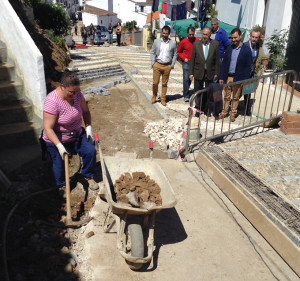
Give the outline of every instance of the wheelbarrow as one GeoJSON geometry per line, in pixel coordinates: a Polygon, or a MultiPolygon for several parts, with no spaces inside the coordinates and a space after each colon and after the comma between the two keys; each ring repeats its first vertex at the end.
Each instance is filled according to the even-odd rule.
{"type": "Polygon", "coordinates": [[[117,248],[132,270],[138,270],[146,263],[151,261],[155,249],[154,240],[155,217],[157,213],[163,209],[171,208],[176,205],[176,199],[172,188],[168,179],[158,164],[148,159],[134,159],[111,157],[105,156],[105,162],[99,144],[99,152],[100,152],[104,186],[105,186],[106,200],[108,204],[108,210],[104,224],[104,232],[109,232],[114,224],[116,224],[117,232],[117,248]],[[135,172],[143,172],[147,175],[159,185],[161,189],[162,205],[151,209],[135,208],[116,202],[113,185],[118,178],[126,172],[132,173],[135,172]],[[147,249],[147,256],[145,256],[145,250],[144,241],[146,241],[147,249]],[[148,237],[146,237],[145,233],[148,233],[148,237]]]}

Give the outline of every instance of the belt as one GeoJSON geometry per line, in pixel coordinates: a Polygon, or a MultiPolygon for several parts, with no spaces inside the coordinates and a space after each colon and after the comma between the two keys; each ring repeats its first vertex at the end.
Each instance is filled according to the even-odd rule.
{"type": "Polygon", "coordinates": [[[79,136],[80,129],[78,129],[78,130],[70,132],[58,132],[62,135],[69,136],[76,136],[74,137],[79,136]]]}
{"type": "Polygon", "coordinates": [[[230,73],[232,74],[228,74],[228,77],[234,77],[235,75],[235,73],[230,73]]]}
{"type": "Polygon", "coordinates": [[[157,61],[159,64],[164,65],[171,65],[171,63],[170,62],[166,63],[161,63],[157,61]]]}

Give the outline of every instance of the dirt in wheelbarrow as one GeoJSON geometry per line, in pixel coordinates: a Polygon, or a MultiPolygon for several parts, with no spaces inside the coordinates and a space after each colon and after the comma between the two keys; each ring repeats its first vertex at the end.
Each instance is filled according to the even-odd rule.
{"type": "MultiPolygon", "coordinates": [[[[0,280],[34,281],[53,280],[89,280],[87,276],[79,271],[80,265],[84,267],[85,256],[83,241],[77,238],[82,229],[65,228],[62,218],[66,215],[66,204],[62,192],[55,188],[50,159],[45,162],[38,159],[29,165],[11,175],[12,186],[7,190],[0,189],[0,226],[2,231],[5,224],[5,219],[10,211],[14,208],[6,230],[6,240],[1,240],[0,247],[1,253],[0,280]],[[6,249],[6,256],[2,255],[4,245],[6,249]]],[[[89,101],[89,106],[92,113],[92,123],[94,132],[100,133],[101,145],[104,155],[115,155],[116,152],[135,153],[138,158],[149,158],[149,140],[143,132],[146,122],[156,120],[161,118],[148,102],[138,94],[137,90],[131,82],[110,89],[110,96],[96,96],[89,101]]],[[[74,222],[82,221],[89,216],[89,211],[93,206],[98,192],[85,189],[83,185],[71,183],[72,189],[71,193],[72,217],[74,222]]],[[[70,163],[70,176],[76,171],[78,160],[74,156],[70,163]]],[[[161,151],[154,146],[154,158],[167,158],[166,153],[161,151]]],[[[96,172],[99,176],[101,168],[97,158],[96,172]]]]}

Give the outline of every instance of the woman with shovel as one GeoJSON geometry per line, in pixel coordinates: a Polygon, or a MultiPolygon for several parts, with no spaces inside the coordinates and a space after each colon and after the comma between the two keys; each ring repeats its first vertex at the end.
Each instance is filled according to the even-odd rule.
{"type": "Polygon", "coordinates": [[[94,140],[91,124],[91,115],[83,94],[80,89],[80,82],[76,74],[70,71],[63,73],[60,86],[46,96],[43,112],[43,123],[44,129],[43,134],[43,138],[53,163],[53,169],[56,185],[61,188],[66,185],[65,179],[63,158],[65,153],[69,155],[69,151],[76,151],[82,158],[83,164],[81,174],[91,189],[96,190],[99,185],[93,180],[94,175],[96,158],[96,151],[93,144],[94,140]],[[85,124],[85,129],[81,127],[82,123],[82,116],[85,124]]]}

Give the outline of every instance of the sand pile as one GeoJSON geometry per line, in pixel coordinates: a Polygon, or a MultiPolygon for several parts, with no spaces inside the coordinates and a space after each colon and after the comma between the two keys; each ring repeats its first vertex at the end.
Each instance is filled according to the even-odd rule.
{"type": "Polygon", "coordinates": [[[138,207],[146,209],[150,209],[156,206],[162,205],[162,199],[160,193],[161,190],[157,183],[148,176],[146,176],[144,172],[133,172],[132,175],[129,173],[122,174],[119,179],[117,179],[114,185],[114,189],[116,196],[117,202],[121,202],[127,204],[134,207],[138,207]]]}

